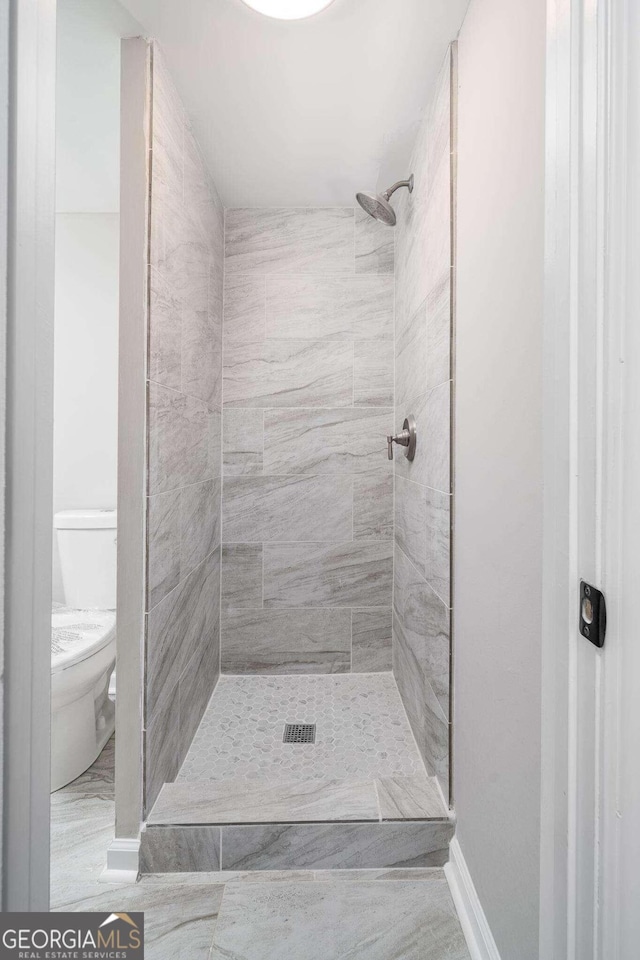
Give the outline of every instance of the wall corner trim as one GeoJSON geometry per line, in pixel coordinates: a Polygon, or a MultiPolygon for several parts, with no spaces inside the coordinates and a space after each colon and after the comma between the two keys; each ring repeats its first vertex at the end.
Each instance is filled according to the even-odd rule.
{"type": "Polygon", "coordinates": [[[107,863],[99,878],[99,882],[108,883],[129,883],[136,882],[139,871],[139,858],[140,842],[139,838],[115,838],[111,842],[107,851],[107,863]]]}
{"type": "Polygon", "coordinates": [[[470,873],[457,838],[455,836],[450,843],[450,860],[445,866],[445,873],[470,953],[472,960],[501,960],[500,955],[471,877],[470,873]]]}

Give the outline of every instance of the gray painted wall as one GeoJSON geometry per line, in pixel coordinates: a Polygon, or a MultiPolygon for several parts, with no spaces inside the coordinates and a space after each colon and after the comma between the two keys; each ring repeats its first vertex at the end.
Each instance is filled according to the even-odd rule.
{"type": "Polygon", "coordinates": [[[223,250],[224,216],[217,192],[205,169],[182,106],[158,48],[154,44],[153,83],[149,294],[147,566],[145,717],[145,802],[148,810],[163,783],[174,780],[219,676],[220,608],[220,530],[223,250]]]}
{"type": "Polygon", "coordinates": [[[395,449],[395,530],[393,668],[409,719],[429,773],[437,775],[445,797],[449,791],[450,607],[451,433],[450,400],[451,396],[452,262],[451,235],[451,56],[448,52],[419,130],[409,167],[415,178],[414,192],[397,195],[398,224],[396,232],[396,429],[400,430],[407,414],[416,416],[417,446],[414,462],[407,461],[401,447],[395,449]]]}
{"type": "Polygon", "coordinates": [[[390,671],[393,513],[393,473],[386,456],[385,437],[393,426],[394,232],[348,208],[236,209],[226,210],[225,252],[222,619],[222,671],[230,673],[328,673],[390,671]]]}
{"type": "Polygon", "coordinates": [[[541,461],[542,393],[545,5],[534,0],[473,0],[459,38],[458,231],[455,530],[454,771],[457,836],[503,960],[532,960],[538,956],[540,757],[542,465],[541,461]]]}

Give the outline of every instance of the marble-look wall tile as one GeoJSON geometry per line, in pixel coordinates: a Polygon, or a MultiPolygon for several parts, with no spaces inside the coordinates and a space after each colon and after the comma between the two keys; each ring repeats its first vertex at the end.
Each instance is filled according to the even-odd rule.
{"type": "Polygon", "coordinates": [[[265,340],[242,344],[232,343],[225,349],[223,383],[225,405],[248,407],[346,406],[351,404],[353,395],[353,350],[350,344],[328,341],[278,340],[265,340]]]}
{"type": "Polygon", "coordinates": [[[148,386],[148,476],[149,494],[165,492],[190,484],[213,478],[220,475],[219,412],[210,410],[204,402],[151,382],[148,386]]]}
{"type": "Polygon", "coordinates": [[[180,749],[180,706],[176,688],[171,688],[167,694],[154,703],[156,709],[152,716],[147,715],[144,734],[144,775],[145,811],[150,810],[164,783],[174,780],[179,770],[182,760],[180,749]]]}
{"type": "Polygon", "coordinates": [[[225,543],[222,548],[222,569],[221,592],[223,610],[235,608],[241,609],[261,607],[263,598],[263,544],[251,543],[225,543]]]}
{"type": "Polygon", "coordinates": [[[181,548],[180,525],[180,489],[163,494],[158,494],[147,498],[147,609],[152,609],[159,601],[176,587],[180,580],[180,560],[181,548]]]}
{"type": "Polygon", "coordinates": [[[350,670],[351,621],[350,610],[314,609],[297,610],[292,618],[290,611],[267,609],[243,610],[237,609],[224,612],[222,622],[225,639],[222,652],[222,673],[245,674],[344,673],[350,670]]]}
{"type": "Polygon", "coordinates": [[[356,274],[394,274],[395,246],[395,231],[387,226],[373,219],[358,207],[355,214],[355,266],[356,274]]]}
{"type": "Polygon", "coordinates": [[[393,402],[394,392],[394,350],[392,341],[363,341],[354,343],[354,405],[387,407],[393,402]]]}
{"type": "Polygon", "coordinates": [[[263,433],[263,410],[254,408],[226,408],[223,413],[223,471],[225,476],[262,475],[264,442],[263,433]]]}
{"type": "Polygon", "coordinates": [[[394,611],[406,645],[410,650],[417,665],[415,680],[420,676],[429,682],[436,696],[444,719],[448,719],[450,678],[450,611],[416,569],[400,548],[396,547],[394,570],[394,611]]]}
{"type": "Polygon", "coordinates": [[[214,479],[183,487],[180,491],[181,529],[181,540],[180,561],[181,577],[185,577],[220,545],[221,535],[221,478],[214,479]]]}
{"type": "MultiPolygon", "coordinates": [[[[220,671],[220,618],[215,616],[212,633],[203,635],[202,640],[183,670],[178,683],[178,696],[180,707],[179,723],[180,735],[180,757],[187,753],[217,682],[220,671]]],[[[217,594],[214,598],[214,611],[219,613],[219,600],[217,594]]],[[[219,557],[220,547],[215,553],[219,557]]]]}
{"type": "Polygon", "coordinates": [[[249,273],[354,274],[354,208],[291,208],[247,209],[240,208],[226,210],[226,226],[225,267],[228,274],[249,273]]]}
{"type": "Polygon", "coordinates": [[[429,537],[427,503],[428,487],[397,475],[395,485],[395,538],[397,544],[411,561],[423,578],[427,580],[427,545],[429,537]]]}
{"type": "Polygon", "coordinates": [[[448,861],[448,845],[453,832],[453,825],[446,821],[371,824],[289,824],[222,827],[222,868],[226,870],[326,869],[439,866],[448,861]]]}
{"type": "Polygon", "coordinates": [[[353,540],[393,540],[393,510],[394,488],[393,475],[384,469],[364,475],[353,477],[353,540]]]}
{"type": "Polygon", "coordinates": [[[140,835],[140,870],[141,874],[158,873],[212,872],[220,870],[220,828],[209,826],[149,826],[140,835]]]}
{"type": "Polygon", "coordinates": [[[396,324],[396,404],[405,407],[427,391],[426,377],[427,361],[427,339],[426,302],[423,302],[414,314],[402,323],[398,316],[396,324]]]}
{"type": "Polygon", "coordinates": [[[392,671],[392,616],[391,611],[384,609],[353,609],[352,614],[352,672],[362,673],[385,672],[392,671]]]}
{"type": "Polygon", "coordinates": [[[181,342],[182,308],[180,295],[172,279],[170,270],[151,267],[149,281],[149,343],[148,362],[149,378],[179,391],[181,384],[181,342]]]}
{"type": "Polygon", "coordinates": [[[335,545],[315,544],[264,544],[264,604],[271,607],[349,607],[353,606],[386,607],[391,599],[393,560],[391,543],[368,543],[362,542],[335,545]]]}
{"type": "Polygon", "coordinates": [[[281,476],[262,477],[229,477],[224,480],[223,519],[226,541],[233,542],[313,541],[343,541],[350,538],[353,504],[352,482],[349,477],[281,476]]]}
{"type": "Polygon", "coordinates": [[[390,471],[391,467],[386,458],[386,435],[391,431],[393,423],[393,409],[329,409],[317,410],[301,408],[293,410],[264,410],[264,468],[266,473],[312,473],[316,475],[335,474],[367,474],[371,471],[390,471]]]}
{"type": "Polygon", "coordinates": [[[362,277],[285,276],[267,277],[266,290],[266,334],[267,338],[362,340],[393,340],[394,294],[393,278],[384,276],[362,277]]]}
{"type": "Polygon", "coordinates": [[[451,271],[447,271],[435,284],[428,295],[426,303],[427,353],[426,381],[429,390],[447,380],[451,377],[451,346],[452,324],[451,285],[451,271]]]}
{"type": "Polygon", "coordinates": [[[451,579],[450,548],[452,532],[451,527],[451,495],[427,488],[426,494],[427,521],[426,525],[427,539],[427,551],[426,578],[433,589],[447,606],[450,606],[450,585],[451,579]]]}
{"type": "Polygon", "coordinates": [[[266,282],[264,276],[243,275],[225,276],[224,317],[224,342],[250,343],[262,339],[266,336],[266,282]]]}

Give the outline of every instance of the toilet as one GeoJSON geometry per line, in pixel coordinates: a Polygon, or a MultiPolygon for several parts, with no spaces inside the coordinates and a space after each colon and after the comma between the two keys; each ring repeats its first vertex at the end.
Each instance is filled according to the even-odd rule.
{"type": "Polygon", "coordinates": [[[75,779],[94,762],[113,733],[115,725],[115,706],[108,694],[116,657],[116,510],[64,510],[55,514],[54,521],[60,558],[65,604],[53,604],[51,640],[51,790],[55,791],[75,779]]]}

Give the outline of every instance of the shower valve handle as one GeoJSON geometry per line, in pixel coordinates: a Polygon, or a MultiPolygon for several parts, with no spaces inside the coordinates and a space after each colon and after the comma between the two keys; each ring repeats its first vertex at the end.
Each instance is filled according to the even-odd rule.
{"type": "Polygon", "coordinates": [[[388,459],[393,461],[393,442],[406,448],[405,455],[409,461],[413,461],[415,456],[416,442],[416,429],[415,418],[410,414],[404,421],[402,431],[396,435],[387,435],[387,441],[388,459]]]}

